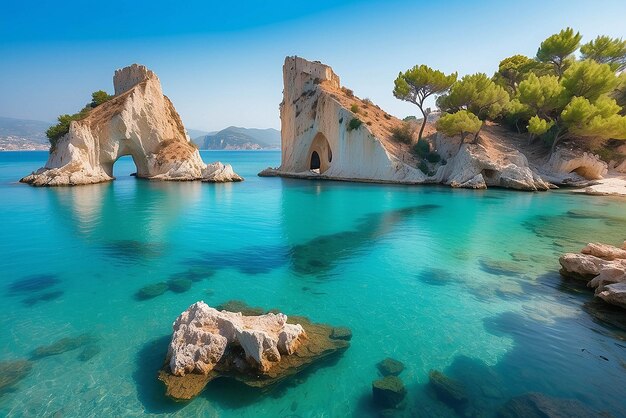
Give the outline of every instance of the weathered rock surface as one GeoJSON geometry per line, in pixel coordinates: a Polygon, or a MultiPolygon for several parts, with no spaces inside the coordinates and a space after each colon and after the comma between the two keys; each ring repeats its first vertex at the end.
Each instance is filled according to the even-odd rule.
{"type": "Polygon", "coordinates": [[[165,364],[158,377],[167,385],[167,395],[180,400],[190,399],[202,391],[209,381],[220,376],[228,376],[254,387],[264,387],[277,382],[303,369],[315,361],[347,347],[347,341],[331,339],[332,327],[312,323],[305,318],[291,318],[299,323],[288,322],[287,316],[281,313],[271,313],[250,316],[237,312],[219,311],[201,302],[196,302],[180,315],[174,323],[174,329],[165,364]]]}
{"type": "Polygon", "coordinates": [[[447,376],[441,372],[436,370],[431,370],[429,373],[429,383],[434,390],[440,400],[448,404],[454,408],[457,408],[465,405],[469,400],[466,388],[462,383],[447,376]]]}
{"type": "Polygon", "coordinates": [[[234,173],[231,166],[217,162],[208,165],[203,162],[197,149],[191,142],[179,116],[170,100],[163,95],[158,77],[144,66],[134,64],[115,72],[114,79],[115,97],[91,110],[84,119],[71,122],[69,132],[61,138],[52,150],[45,166],[20,181],[37,186],[60,186],[90,184],[113,180],[113,165],[118,158],[125,155],[131,155],[136,166],[138,177],[163,180],[200,180],[210,182],[242,181],[241,177],[234,173]]]}
{"type": "Polygon", "coordinates": [[[0,361],[0,394],[13,388],[17,383],[28,375],[32,369],[33,364],[32,361],[24,360],[13,360],[9,361],[0,361]]]}
{"type": "Polygon", "coordinates": [[[581,250],[581,254],[567,253],[560,257],[559,262],[562,267],[561,271],[563,275],[587,281],[587,286],[595,288],[595,295],[608,303],[621,307],[626,309],[626,241],[621,248],[599,243],[591,243],[581,250]]]}
{"type": "Polygon", "coordinates": [[[384,376],[391,376],[389,375],[397,376],[403,371],[405,367],[403,363],[399,361],[392,358],[387,358],[376,364],[376,366],[380,373],[384,376]]]}
{"type": "MultiPolygon", "coordinates": [[[[453,157],[449,159],[447,164],[439,167],[434,177],[436,181],[455,187],[482,189],[489,187],[500,187],[532,191],[547,190],[552,186],[543,180],[536,172],[531,169],[525,156],[517,150],[487,141],[475,144],[464,144],[453,157]]],[[[446,138],[438,135],[437,143],[441,144],[446,138]]]]}
{"type": "Polygon", "coordinates": [[[608,171],[608,165],[597,156],[597,155],[577,150],[562,147],[557,148],[543,168],[546,172],[561,177],[559,183],[574,183],[583,179],[592,180],[604,178],[608,171]]]}
{"type": "MultiPolygon", "coordinates": [[[[432,178],[417,168],[419,161],[412,153],[409,145],[393,140],[393,131],[402,125],[402,121],[388,114],[367,100],[362,100],[352,94],[350,90],[341,87],[339,78],[330,67],[319,62],[311,62],[298,57],[287,57],[283,69],[284,85],[283,100],[280,106],[281,121],[282,159],[280,167],[263,170],[259,176],[276,176],[409,184],[430,183],[442,183],[457,187],[480,189],[492,186],[529,190],[547,190],[551,186],[530,168],[525,156],[516,150],[488,141],[483,144],[466,144],[459,150],[458,143],[447,165],[441,166],[432,178]],[[362,123],[351,126],[356,121],[362,123]]],[[[439,136],[439,142],[443,142],[445,138],[439,136]]],[[[439,143],[434,146],[439,153],[439,143]]],[[[447,142],[456,142],[448,137],[447,142]]]]}
{"type": "Polygon", "coordinates": [[[589,418],[601,416],[576,400],[552,398],[539,393],[529,393],[510,399],[498,412],[498,417],[503,418],[589,418]]]}
{"type": "Polygon", "coordinates": [[[402,402],[406,395],[407,391],[401,379],[396,376],[386,376],[386,377],[376,380],[372,384],[372,393],[374,402],[379,406],[385,408],[395,408],[402,402]]]}
{"type": "Polygon", "coordinates": [[[391,142],[391,129],[402,122],[367,101],[359,99],[346,89],[342,89],[339,78],[330,67],[319,62],[311,62],[299,57],[286,57],[283,69],[284,82],[283,100],[280,105],[282,152],[281,166],[277,169],[264,170],[261,175],[269,176],[273,175],[384,182],[423,183],[427,177],[421,171],[402,161],[401,145],[391,142]],[[350,123],[354,118],[363,121],[359,126],[351,128],[350,123]],[[359,109],[356,113],[351,111],[352,105],[359,109]]]}

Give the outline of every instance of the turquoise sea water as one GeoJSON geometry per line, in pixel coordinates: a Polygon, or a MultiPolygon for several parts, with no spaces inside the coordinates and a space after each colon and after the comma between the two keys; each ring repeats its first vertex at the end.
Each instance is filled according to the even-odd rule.
{"type": "Polygon", "coordinates": [[[323,182],[255,177],[262,168],[279,165],[279,152],[203,152],[204,161],[228,161],[247,181],[237,184],[173,183],[142,181],[128,175],[135,170],[131,159],[123,158],[115,165],[115,183],[71,188],[34,188],[17,183],[17,179],[44,164],[47,153],[0,153],[0,361],[32,358],[35,348],[85,334],[75,349],[33,360],[31,373],[0,395],[0,416],[134,416],[146,414],[229,417],[366,417],[378,414],[371,403],[371,382],[378,377],[376,362],[391,356],[407,365],[401,376],[408,390],[407,401],[397,416],[454,416],[457,412],[435,397],[428,384],[428,372],[434,368],[464,383],[472,399],[465,415],[490,416],[512,396],[530,392],[575,399],[596,410],[626,416],[626,333],[597,320],[591,313],[592,293],[558,277],[558,258],[563,252],[580,250],[588,240],[619,244],[626,238],[625,201],[575,195],[566,192],[526,193],[501,190],[473,191],[444,188],[323,182]],[[155,375],[164,358],[173,319],[198,299],[214,305],[233,299],[353,329],[351,347],[340,357],[264,394],[220,380],[210,383],[205,393],[185,405],[168,401],[155,375]],[[135,295],[141,287],[181,276],[197,279],[189,290],[140,301],[135,295]]]}

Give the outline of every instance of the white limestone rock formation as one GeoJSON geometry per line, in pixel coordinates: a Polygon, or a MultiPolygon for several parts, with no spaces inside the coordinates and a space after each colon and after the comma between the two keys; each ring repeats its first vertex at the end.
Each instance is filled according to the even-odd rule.
{"type": "Polygon", "coordinates": [[[282,159],[280,168],[266,170],[259,175],[277,175],[297,177],[318,177],[344,180],[413,183],[423,183],[427,177],[421,171],[402,161],[400,145],[392,142],[390,130],[401,122],[368,101],[359,99],[347,89],[341,87],[339,78],[330,67],[319,62],[311,62],[299,57],[286,57],[283,69],[284,82],[283,100],[280,106],[282,150],[282,159]],[[350,110],[353,105],[360,109],[357,114],[350,110]],[[356,126],[355,119],[361,120],[361,124],[356,126]]]}
{"type": "MultiPolygon", "coordinates": [[[[463,144],[453,156],[447,160],[447,164],[439,167],[434,177],[436,181],[455,187],[482,189],[489,187],[500,187],[531,191],[547,190],[552,186],[544,180],[537,173],[530,168],[528,161],[524,155],[516,150],[494,142],[482,140],[475,144],[463,144]]],[[[455,143],[441,134],[436,135],[437,150],[445,149],[444,142],[455,143]]]]}
{"type": "Polygon", "coordinates": [[[561,274],[588,281],[587,286],[595,289],[595,295],[606,302],[626,309],[626,240],[621,249],[613,246],[600,243],[589,243],[579,254],[573,253],[567,253],[560,257],[559,261],[562,267],[561,274]]]}
{"type": "Polygon", "coordinates": [[[464,145],[459,152],[458,143],[446,165],[439,168],[435,176],[430,177],[418,169],[419,160],[411,152],[410,145],[401,143],[392,139],[394,129],[401,126],[402,121],[388,114],[368,100],[362,100],[352,94],[350,90],[341,87],[339,78],[329,66],[297,57],[287,57],[283,67],[284,88],[282,101],[280,105],[282,152],[282,160],[279,168],[263,170],[259,175],[342,180],[412,184],[440,182],[454,187],[483,188],[495,186],[527,190],[546,190],[551,186],[532,170],[523,154],[513,149],[500,149],[491,141],[481,145],[473,144],[464,145]]]}
{"type": "Polygon", "coordinates": [[[579,150],[560,147],[551,155],[549,161],[543,166],[543,171],[553,178],[553,181],[560,183],[575,183],[584,180],[596,180],[601,179],[608,173],[608,167],[607,163],[601,160],[597,155],[579,150]]]}
{"type": "Polygon", "coordinates": [[[261,373],[267,372],[275,364],[281,361],[281,356],[293,354],[307,337],[302,326],[298,324],[287,324],[287,315],[270,313],[257,316],[244,316],[240,313],[216,310],[203,302],[197,302],[192,305],[176,319],[173,325],[173,333],[167,356],[172,375],[183,376],[189,373],[208,374],[233,346],[241,346],[249,363],[261,373]]]}
{"type": "Polygon", "coordinates": [[[91,184],[113,180],[113,166],[117,159],[125,155],[131,155],[136,166],[138,177],[163,180],[200,180],[210,182],[242,181],[241,177],[234,173],[231,166],[218,163],[204,164],[197,149],[190,140],[179,116],[170,100],[163,95],[158,77],[144,66],[134,64],[115,72],[114,79],[115,97],[91,110],[84,119],[71,122],[69,132],[59,139],[44,167],[20,180],[36,186],[58,186],[91,184]]]}

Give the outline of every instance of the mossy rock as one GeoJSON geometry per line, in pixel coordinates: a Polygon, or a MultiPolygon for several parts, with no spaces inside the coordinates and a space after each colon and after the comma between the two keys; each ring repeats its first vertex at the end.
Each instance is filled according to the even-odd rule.
{"type": "Polygon", "coordinates": [[[334,327],[332,330],[330,337],[332,339],[349,341],[352,337],[352,333],[350,329],[346,327],[334,327]]]}
{"type": "Polygon", "coordinates": [[[165,282],[160,282],[154,284],[148,285],[140,289],[135,295],[138,300],[146,300],[154,298],[163,294],[169,289],[169,285],[165,282]]]}
{"type": "Polygon", "coordinates": [[[96,339],[91,335],[86,333],[75,337],[64,337],[49,345],[36,348],[33,352],[33,358],[37,359],[50,356],[57,355],[70,351],[75,350],[86,345],[93,343],[96,339]]]}
{"type": "Polygon", "coordinates": [[[429,382],[440,400],[448,404],[454,408],[465,405],[469,399],[465,386],[460,382],[447,376],[439,371],[435,370],[431,370],[429,374],[429,382]]]}
{"type": "Polygon", "coordinates": [[[27,376],[32,369],[33,362],[26,360],[14,360],[10,361],[4,361],[0,362],[0,394],[13,388],[16,384],[27,376]]]}
{"type": "Polygon", "coordinates": [[[397,376],[403,371],[405,367],[403,363],[397,360],[390,358],[386,358],[377,364],[376,366],[380,373],[384,376],[397,376]]]}
{"type": "Polygon", "coordinates": [[[176,293],[183,293],[187,291],[191,288],[192,284],[192,280],[183,278],[176,278],[174,279],[170,279],[167,283],[169,290],[176,293]]]}
{"type": "MultiPolygon", "coordinates": [[[[320,362],[324,359],[343,352],[349,347],[349,342],[330,338],[334,328],[325,324],[313,323],[307,317],[289,316],[287,322],[291,324],[300,324],[306,332],[306,340],[290,355],[285,355],[266,372],[260,374],[257,369],[247,368],[241,369],[241,364],[245,364],[243,349],[240,354],[232,351],[229,356],[224,356],[211,372],[204,374],[189,373],[183,376],[176,376],[171,373],[168,358],[160,371],[158,377],[166,386],[166,395],[177,401],[184,401],[189,400],[201,393],[210,381],[220,377],[233,379],[253,388],[265,391],[269,390],[279,383],[320,362]]],[[[242,312],[244,316],[260,315],[269,312],[261,308],[253,308],[240,301],[230,301],[217,307],[218,310],[227,310],[231,312],[242,312]]]]}
{"type": "Polygon", "coordinates": [[[406,389],[401,379],[396,376],[386,376],[386,377],[373,381],[372,386],[372,391],[373,399],[376,405],[383,408],[395,408],[403,401],[406,395],[406,389]]]}

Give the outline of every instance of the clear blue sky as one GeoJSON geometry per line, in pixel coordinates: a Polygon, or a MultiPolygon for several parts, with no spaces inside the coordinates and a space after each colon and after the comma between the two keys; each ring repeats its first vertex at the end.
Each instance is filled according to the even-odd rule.
{"type": "Polygon", "coordinates": [[[531,0],[516,2],[492,1],[410,1],[392,0],[348,1],[243,1],[214,3],[210,1],[91,2],[79,1],[47,2],[22,0],[3,2],[0,14],[0,116],[52,121],[61,113],[72,113],[86,103],[92,91],[102,89],[112,92],[112,76],[115,69],[134,63],[145,64],[159,75],[165,92],[173,101],[188,129],[218,130],[229,125],[279,128],[278,105],[282,98],[282,65],[285,55],[296,55],[330,64],[346,86],[362,97],[368,97],[391,113],[401,117],[417,112],[412,105],[398,101],[391,93],[394,79],[399,71],[423,63],[447,72],[456,71],[463,74],[481,71],[492,74],[501,59],[517,53],[533,56],[544,38],[566,26],[572,26],[583,34],[585,42],[600,34],[626,38],[626,1],[531,0]]]}

